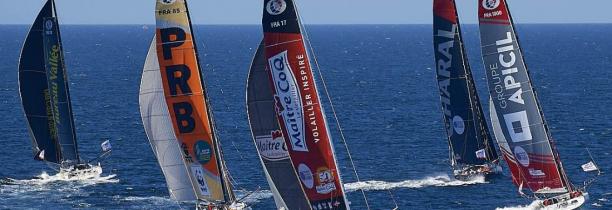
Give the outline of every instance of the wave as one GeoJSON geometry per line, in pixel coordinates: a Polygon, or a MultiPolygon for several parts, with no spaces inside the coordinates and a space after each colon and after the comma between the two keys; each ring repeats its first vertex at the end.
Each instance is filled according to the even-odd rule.
{"type": "Polygon", "coordinates": [[[258,203],[262,201],[273,197],[272,191],[268,190],[262,190],[254,191],[240,190],[235,191],[237,199],[243,199],[240,201],[250,205],[258,203]]]}
{"type": "Polygon", "coordinates": [[[467,181],[463,181],[450,178],[448,175],[439,175],[416,180],[406,180],[398,182],[372,181],[365,181],[352,183],[348,183],[344,185],[346,192],[353,192],[359,190],[372,191],[389,190],[399,188],[412,188],[437,187],[442,187],[461,186],[479,184],[487,183],[485,180],[484,176],[477,176],[472,179],[467,181]]]}
{"type": "Polygon", "coordinates": [[[540,200],[535,200],[530,204],[526,206],[520,206],[522,205],[517,206],[507,207],[499,207],[495,209],[497,210],[534,210],[538,209],[540,200]]]}
{"type": "Polygon", "coordinates": [[[70,171],[66,170],[62,170],[54,175],[50,175],[46,172],[42,172],[41,174],[37,176],[32,179],[23,180],[19,180],[10,178],[5,178],[5,184],[12,185],[44,185],[57,182],[75,182],[80,184],[83,186],[88,186],[97,184],[112,183],[116,183],[120,181],[118,179],[114,179],[116,176],[116,174],[112,174],[107,176],[102,176],[102,168],[99,164],[81,173],[76,174],[70,171]]]}

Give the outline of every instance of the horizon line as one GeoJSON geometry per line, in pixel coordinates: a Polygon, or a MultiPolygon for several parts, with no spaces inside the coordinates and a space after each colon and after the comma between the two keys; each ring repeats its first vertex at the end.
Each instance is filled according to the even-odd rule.
{"type": "MultiPolygon", "coordinates": [[[[375,25],[432,25],[432,23],[311,23],[303,25],[338,26],[361,25],[368,25],[366,26],[375,25]]],[[[154,23],[102,23],[98,24],[84,23],[64,23],[60,25],[86,26],[154,26],[154,23]]],[[[565,25],[588,24],[594,24],[603,25],[612,24],[612,22],[571,22],[567,23],[553,22],[527,22],[523,23],[514,23],[517,25],[565,25]]],[[[195,25],[222,26],[261,26],[261,24],[241,23],[204,23],[202,24],[192,24],[195,25]]],[[[33,24],[15,23],[0,23],[0,26],[27,26],[33,24]]],[[[460,23],[463,25],[476,25],[480,24],[476,22],[474,23],[460,23]]]]}

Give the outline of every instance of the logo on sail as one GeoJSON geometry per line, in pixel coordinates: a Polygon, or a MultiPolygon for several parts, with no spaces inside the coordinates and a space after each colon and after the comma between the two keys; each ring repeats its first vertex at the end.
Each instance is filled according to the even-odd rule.
{"type": "Polygon", "coordinates": [[[277,15],[281,14],[286,10],[287,6],[286,2],[283,0],[271,0],[267,3],[266,8],[267,12],[272,15],[277,15]]]}
{"type": "Polygon", "coordinates": [[[258,136],[254,137],[257,145],[257,148],[263,159],[274,161],[279,160],[288,159],[289,156],[285,142],[281,131],[277,130],[272,131],[271,135],[258,136]]]}
{"type": "Polygon", "coordinates": [[[199,163],[203,164],[207,164],[211,159],[212,155],[212,151],[211,147],[207,142],[203,141],[199,141],[195,144],[194,148],[194,152],[199,163]]]}
{"type": "Polygon", "coordinates": [[[482,5],[485,9],[490,10],[492,10],[497,9],[500,4],[500,0],[483,0],[482,5]]]}
{"type": "Polygon", "coordinates": [[[209,196],[211,195],[207,183],[206,179],[205,179],[203,171],[201,166],[197,165],[192,165],[191,167],[191,171],[193,176],[196,180],[198,187],[199,192],[203,195],[205,196],[209,196]]]}
{"type": "Polygon", "coordinates": [[[314,187],[314,179],[313,174],[309,167],[307,165],[303,164],[299,164],[298,169],[298,171],[300,179],[306,188],[311,189],[314,187]]]}
{"type": "Polygon", "coordinates": [[[528,154],[522,147],[518,146],[514,148],[514,155],[517,160],[522,166],[527,167],[529,166],[530,162],[530,160],[528,154]]]}
{"type": "Polygon", "coordinates": [[[287,50],[268,59],[276,93],[275,97],[276,103],[275,102],[277,112],[286,129],[292,144],[291,149],[295,151],[305,152],[309,151],[306,144],[304,132],[305,128],[303,116],[302,101],[298,89],[296,80],[288,62],[287,50]]]}
{"type": "Polygon", "coordinates": [[[175,3],[177,1],[175,0],[160,0],[161,3],[165,5],[170,5],[175,3]]]}
{"type": "Polygon", "coordinates": [[[53,30],[53,24],[54,26],[53,20],[49,19],[50,20],[46,20],[45,25],[45,29],[50,31],[53,30]]]}
{"type": "Polygon", "coordinates": [[[465,125],[464,121],[462,117],[458,115],[457,115],[453,117],[452,121],[453,129],[458,135],[462,135],[465,131],[465,125]]]}
{"type": "Polygon", "coordinates": [[[334,181],[335,180],[332,171],[328,169],[330,168],[324,167],[320,167],[317,171],[317,179],[318,183],[316,187],[316,189],[317,193],[322,194],[327,194],[337,189],[336,188],[334,181]]]}

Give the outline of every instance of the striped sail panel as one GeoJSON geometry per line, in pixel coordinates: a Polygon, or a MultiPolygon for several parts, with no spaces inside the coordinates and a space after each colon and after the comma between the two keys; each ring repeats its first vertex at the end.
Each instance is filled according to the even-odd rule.
{"type": "Polygon", "coordinates": [[[307,198],[303,190],[298,177],[291,162],[285,141],[275,112],[273,91],[269,81],[269,73],[266,67],[267,63],[264,54],[263,42],[258,48],[253,60],[249,73],[247,84],[247,110],[251,129],[256,147],[266,175],[270,188],[273,193],[277,208],[294,209],[311,209],[307,198]]]}
{"type": "Polygon", "coordinates": [[[217,143],[213,136],[213,129],[201,75],[187,7],[185,0],[158,0],[156,6],[156,41],[157,53],[165,99],[172,120],[175,133],[179,143],[185,152],[184,157],[192,181],[195,185],[195,191],[198,198],[213,203],[224,203],[229,200],[226,198],[224,182],[222,182],[222,172],[217,143]]]}
{"type": "Polygon", "coordinates": [[[265,56],[269,70],[269,78],[275,99],[275,109],[288,149],[293,164],[308,198],[313,209],[349,209],[341,180],[340,172],[337,167],[328,127],[317,89],[304,39],[298,14],[293,0],[264,0],[262,25],[264,33],[265,56]]]}
{"type": "Polygon", "coordinates": [[[466,165],[481,165],[489,161],[497,159],[497,154],[493,147],[492,140],[485,121],[466,55],[461,35],[461,31],[454,0],[434,0],[434,44],[437,78],[446,130],[452,154],[453,164],[466,165]],[[482,149],[486,149],[488,158],[478,158],[476,152],[482,149]]]}
{"type": "Polygon", "coordinates": [[[33,150],[36,155],[44,150],[44,161],[56,163],[74,164],[79,162],[73,118],[66,71],[61,43],[60,33],[53,0],[48,0],[41,10],[28,34],[21,53],[19,68],[19,85],[23,108],[27,118],[30,131],[33,141],[33,150]]]}
{"type": "Polygon", "coordinates": [[[155,38],[154,38],[149,49],[145,63],[142,76],[139,96],[140,112],[144,128],[152,148],[164,175],[171,198],[177,201],[192,201],[196,200],[194,188],[182,155],[182,151],[175,134],[171,118],[165,98],[157,55],[155,38]]]}
{"type": "Polygon", "coordinates": [[[512,20],[505,0],[478,0],[482,53],[487,76],[488,84],[496,119],[493,123],[497,128],[495,133],[505,158],[509,161],[514,182],[518,185],[522,184],[535,192],[550,189],[560,189],[568,187],[552,146],[550,136],[528,73],[514,28],[512,20]],[[499,141],[502,135],[505,142],[499,141]]]}

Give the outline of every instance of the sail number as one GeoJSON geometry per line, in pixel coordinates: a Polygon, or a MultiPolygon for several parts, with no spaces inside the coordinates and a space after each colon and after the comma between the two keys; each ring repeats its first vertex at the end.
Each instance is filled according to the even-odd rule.
{"type": "Polygon", "coordinates": [[[158,13],[160,15],[165,15],[172,14],[181,13],[181,9],[179,8],[175,8],[171,9],[167,9],[159,10],[158,13]]]}
{"type": "Polygon", "coordinates": [[[271,28],[275,28],[287,25],[287,20],[283,20],[279,21],[275,21],[270,23],[271,24],[271,28]]]}

